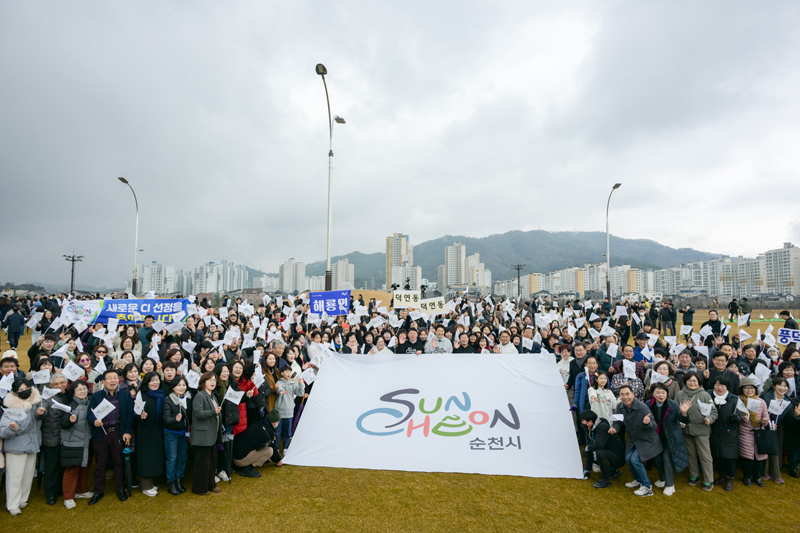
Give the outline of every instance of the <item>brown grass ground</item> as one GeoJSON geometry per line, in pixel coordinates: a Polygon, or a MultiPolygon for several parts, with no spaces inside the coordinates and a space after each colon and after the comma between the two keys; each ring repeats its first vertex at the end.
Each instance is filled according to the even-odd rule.
{"type": "MultiPolygon", "coordinates": [[[[800,532],[795,510],[800,500],[800,481],[787,477],[784,487],[766,481],[766,488],[744,487],[738,478],[733,492],[727,493],[716,486],[710,494],[686,484],[687,473],[675,477],[676,495],[666,498],[658,488],[654,497],[637,499],[623,484],[632,478],[626,468],[610,489],[596,490],[587,481],[462,474],[422,473],[285,466],[279,469],[271,465],[261,468],[262,478],[249,480],[235,475],[231,484],[221,483],[222,493],[203,497],[187,493],[178,497],[169,496],[162,482],[160,495],[150,499],[135,488],[134,497],[122,504],[110,490],[100,503],[89,508],[86,500],[77,500],[78,508],[66,511],[61,500],[54,506],[46,506],[42,489],[32,491],[28,506],[20,517],[0,516],[0,532],[41,531],[45,532],[128,531],[168,532],[179,531],[257,532],[274,530],[375,532],[396,531],[449,531],[456,532],[525,531],[592,532],[622,530],[663,532],[706,531],[722,532],[800,532]]],[[[25,335],[18,350],[26,367],[30,336],[25,335]]],[[[706,315],[698,312],[698,327],[706,315]]],[[[654,481],[655,469],[649,475],[654,481]]]]}

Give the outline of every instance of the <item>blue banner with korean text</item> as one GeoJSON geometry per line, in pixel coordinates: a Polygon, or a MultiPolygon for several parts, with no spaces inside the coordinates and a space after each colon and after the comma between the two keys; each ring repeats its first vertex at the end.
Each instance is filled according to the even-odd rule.
{"type": "Polygon", "coordinates": [[[183,320],[188,315],[187,308],[190,304],[189,299],[105,299],[95,322],[107,324],[109,318],[117,318],[120,324],[133,323],[141,323],[147,315],[152,315],[156,321],[160,321],[166,324],[171,323],[173,319],[172,315],[183,312],[183,320]]]}
{"type": "Polygon", "coordinates": [[[311,312],[320,314],[325,313],[329,316],[347,315],[349,313],[351,292],[349,289],[342,291],[332,291],[310,292],[310,308],[311,312]]]}

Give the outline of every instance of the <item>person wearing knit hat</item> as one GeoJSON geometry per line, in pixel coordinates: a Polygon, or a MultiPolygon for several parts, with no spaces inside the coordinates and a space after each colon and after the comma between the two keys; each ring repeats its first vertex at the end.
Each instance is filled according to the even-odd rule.
{"type": "Polygon", "coordinates": [[[766,427],[770,419],[766,403],[757,396],[757,387],[754,379],[749,376],[742,379],[739,386],[739,398],[746,409],[741,415],[742,419],[739,426],[739,454],[742,460],[744,477],[743,482],[747,487],[754,483],[760,487],[764,486],[761,476],[763,469],[764,463],[768,458],[768,454],[758,452],[754,430],[766,427]]]}

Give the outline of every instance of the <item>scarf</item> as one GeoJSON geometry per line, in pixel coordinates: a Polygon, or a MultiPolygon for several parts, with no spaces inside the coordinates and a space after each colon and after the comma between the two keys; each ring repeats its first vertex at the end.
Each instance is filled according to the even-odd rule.
{"type": "Polygon", "coordinates": [[[159,389],[154,391],[149,389],[149,387],[143,392],[149,396],[156,399],[156,414],[159,420],[162,418],[162,410],[164,398],[164,393],[162,389],[159,389]]]}
{"type": "Polygon", "coordinates": [[[714,396],[714,404],[718,406],[721,406],[726,404],[727,402],[726,397],[727,399],[727,392],[723,395],[718,395],[715,390],[711,389],[714,396]]]}
{"type": "Polygon", "coordinates": [[[218,383],[217,388],[219,392],[219,396],[222,400],[225,396],[229,387],[229,382],[227,381],[221,381],[221,379],[218,383]]]}
{"type": "MultiPolygon", "coordinates": [[[[761,421],[759,411],[751,411],[748,406],[748,400],[749,398],[745,396],[740,396],[741,400],[748,409],[749,417],[751,428],[756,429],[760,429],[761,425],[761,421]]],[[[753,399],[759,399],[756,395],[753,399]]]]}

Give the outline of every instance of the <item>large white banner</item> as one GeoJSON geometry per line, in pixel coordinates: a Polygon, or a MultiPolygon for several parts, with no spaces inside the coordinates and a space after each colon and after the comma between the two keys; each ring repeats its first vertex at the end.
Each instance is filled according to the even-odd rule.
{"type": "Polygon", "coordinates": [[[324,361],[284,462],[294,465],[433,472],[455,472],[557,478],[582,478],[582,463],[563,382],[551,355],[533,355],[430,354],[426,355],[334,355],[324,361]]]}

